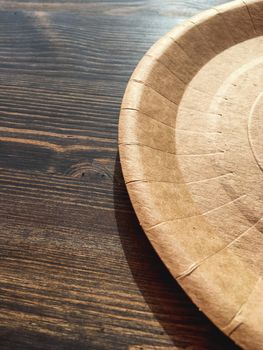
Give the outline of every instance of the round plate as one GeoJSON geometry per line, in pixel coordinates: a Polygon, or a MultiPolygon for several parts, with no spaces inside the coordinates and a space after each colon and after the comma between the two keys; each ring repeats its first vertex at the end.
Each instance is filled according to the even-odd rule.
{"type": "Polygon", "coordinates": [[[255,1],[235,1],[204,12],[171,31],[156,43],[141,60],[130,80],[122,103],[119,134],[119,145],[122,167],[129,194],[141,225],[161,258],[176,279],[202,311],[224,332],[245,349],[263,349],[263,283],[261,276],[263,269],[263,188],[262,184],[263,150],[263,1],[255,1]]]}

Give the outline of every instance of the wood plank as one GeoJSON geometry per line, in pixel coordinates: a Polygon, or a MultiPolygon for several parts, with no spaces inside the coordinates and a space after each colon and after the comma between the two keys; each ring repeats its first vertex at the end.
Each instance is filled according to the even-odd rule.
{"type": "Polygon", "coordinates": [[[125,1],[121,0],[114,1],[110,0],[106,0],[102,1],[98,0],[94,1],[86,0],[75,0],[77,1],[67,0],[46,1],[38,0],[16,0],[11,2],[7,0],[0,0],[1,9],[17,9],[53,11],[80,11],[87,10],[91,14],[104,14],[108,16],[116,15],[121,16],[125,16],[134,14],[137,16],[143,16],[147,18],[157,14],[160,16],[168,17],[172,16],[176,18],[193,16],[197,11],[201,11],[216,5],[222,4],[226,2],[225,0],[199,0],[198,2],[194,0],[179,0],[175,2],[172,0],[166,0],[162,2],[158,2],[154,0],[147,1],[145,0],[129,0],[125,1]]]}

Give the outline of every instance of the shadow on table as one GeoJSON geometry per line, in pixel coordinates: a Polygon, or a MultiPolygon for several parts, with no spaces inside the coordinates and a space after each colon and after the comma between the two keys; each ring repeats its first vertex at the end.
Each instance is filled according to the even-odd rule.
{"type": "Polygon", "coordinates": [[[239,348],[213,325],[195,306],[176,282],[165,267],[153,249],[141,228],[134,212],[126,191],[120,165],[119,155],[117,155],[115,164],[114,177],[114,193],[115,213],[118,230],[123,249],[129,266],[134,279],[149,308],[161,326],[163,332],[160,331],[160,335],[164,332],[168,335],[171,341],[170,343],[182,347],[189,346],[193,349],[212,350],[210,349],[238,350],[239,348]]]}

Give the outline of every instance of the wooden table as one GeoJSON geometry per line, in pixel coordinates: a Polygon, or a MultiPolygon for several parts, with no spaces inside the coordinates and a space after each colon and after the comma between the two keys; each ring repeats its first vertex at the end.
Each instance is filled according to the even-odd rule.
{"type": "Polygon", "coordinates": [[[201,10],[223,2],[218,0],[150,1],[62,1],[33,2],[21,1],[0,1],[0,151],[1,203],[0,258],[0,348],[10,350],[67,349],[167,349],[238,349],[201,314],[169,274],[153,250],[139,226],[129,200],[121,173],[117,145],[117,129],[120,104],[128,78],[139,60],[151,44],[179,22],[201,10]]]}

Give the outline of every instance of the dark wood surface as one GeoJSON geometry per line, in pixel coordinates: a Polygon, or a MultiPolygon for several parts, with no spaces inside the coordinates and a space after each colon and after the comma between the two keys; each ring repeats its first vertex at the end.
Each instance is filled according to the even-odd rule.
{"type": "Polygon", "coordinates": [[[201,10],[223,2],[218,0],[186,1],[107,1],[46,1],[0,1],[0,210],[1,214],[0,247],[0,349],[57,349],[61,350],[76,349],[237,349],[234,344],[216,329],[197,309],[169,274],[153,250],[139,226],[129,200],[122,177],[117,147],[117,129],[120,104],[129,76],[144,53],[155,41],[179,22],[201,10]]]}

